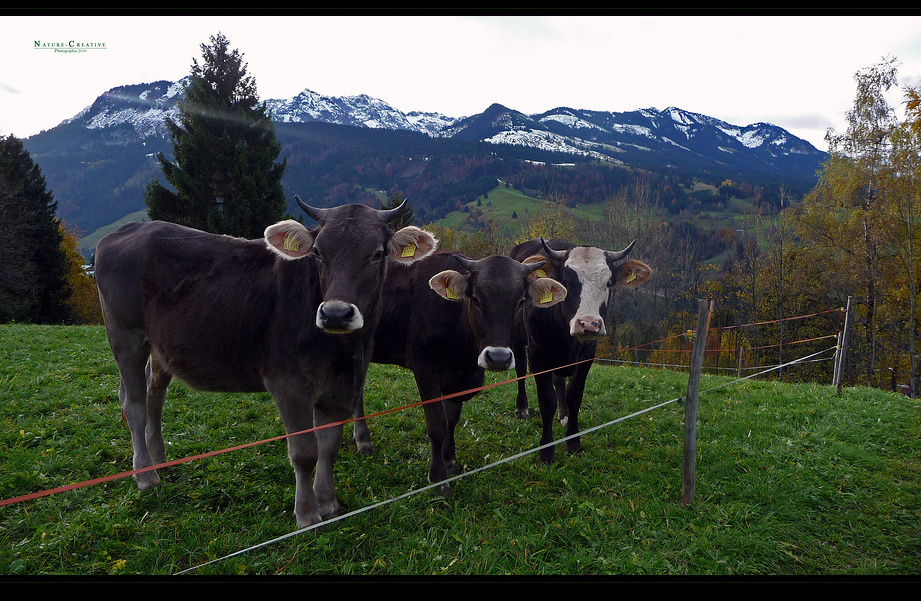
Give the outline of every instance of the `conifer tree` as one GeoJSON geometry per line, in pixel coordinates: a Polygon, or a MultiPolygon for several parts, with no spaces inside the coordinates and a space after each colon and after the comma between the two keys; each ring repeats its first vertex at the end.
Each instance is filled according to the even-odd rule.
{"type": "Polygon", "coordinates": [[[0,282],[0,321],[14,320],[35,323],[59,323],[69,320],[69,310],[66,304],[70,291],[67,281],[68,260],[61,248],[62,239],[56,215],[57,203],[47,189],[43,174],[19,139],[10,136],[0,139],[0,248],[10,249],[3,256],[7,259],[0,282]]]}
{"type": "Polygon", "coordinates": [[[254,79],[248,74],[240,52],[230,49],[228,39],[220,33],[210,38],[210,44],[201,44],[203,60],[201,65],[194,59],[184,98],[180,101],[178,123],[167,119],[167,126],[173,142],[173,160],[169,160],[160,153],[158,157],[164,176],[176,191],[169,190],[154,179],[147,187],[145,197],[149,218],[171,221],[211,232],[251,238],[260,237],[267,226],[281,218],[286,208],[281,181],[287,161],[275,162],[281,150],[265,103],[259,103],[254,79]]]}

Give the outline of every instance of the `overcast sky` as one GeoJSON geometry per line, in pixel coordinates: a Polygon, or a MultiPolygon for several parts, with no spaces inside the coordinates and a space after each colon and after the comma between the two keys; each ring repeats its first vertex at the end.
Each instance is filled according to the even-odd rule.
{"type": "MultiPolygon", "coordinates": [[[[368,94],[404,111],[435,111],[455,118],[479,113],[495,102],[531,115],[561,106],[615,112],[674,106],[743,126],[761,121],[776,124],[825,151],[824,134],[829,127],[843,133],[845,112],[851,107],[855,92],[854,73],[890,55],[899,59],[900,82],[921,86],[921,17],[893,16],[367,16],[2,16],[0,25],[0,134],[25,138],[72,117],[112,87],[164,80],[175,81],[189,74],[193,58],[201,61],[200,45],[219,31],[242,53],[262,99],[289,98],[306,89],[329,96],[368,94]],[[62,53],[35,44],[97,44],[84,52],[62,53]]],[[[892,97],[893,106],[901,104],[901,94],[892,97]]]]}

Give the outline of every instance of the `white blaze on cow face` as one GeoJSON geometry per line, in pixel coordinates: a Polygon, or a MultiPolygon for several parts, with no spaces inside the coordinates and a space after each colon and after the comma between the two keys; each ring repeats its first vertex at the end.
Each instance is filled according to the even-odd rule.
{"type": "Polygon", "coordinates": [[[574,270],[581,285],[578,308],[570,324],[570,335],[581,338],[595,338],[606,334],[605,324],[601,313],[608,297],[608,286],[613,274],[602,249],[591,247],[577,247],[572,249],[564,267],[574,270]]]}

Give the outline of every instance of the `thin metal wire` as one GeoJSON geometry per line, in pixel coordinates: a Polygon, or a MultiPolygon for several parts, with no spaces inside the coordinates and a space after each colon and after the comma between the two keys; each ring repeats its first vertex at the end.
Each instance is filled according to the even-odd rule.
{"type": "MultiPolygon", "coordinates": [[[[441,486],[448,483],[491,469],[541,450],[561,443],[573,438],[585,435],[680,401],[683,397],[676,398],[663,402],[584,430],[494,462],[448,478],[444,480],[353,511],[283,535],[181,571],[173,575],[181,575],[242,554],[277,543],[292,537],[351,517],[441,486]]],[[[837,347],[832,347],[799,359],[794,360],[782,365],[774,366],[762,372],[744,377],[706,389],[702,393],[708,392],[784,367],[810,359],[837,347]]]]}

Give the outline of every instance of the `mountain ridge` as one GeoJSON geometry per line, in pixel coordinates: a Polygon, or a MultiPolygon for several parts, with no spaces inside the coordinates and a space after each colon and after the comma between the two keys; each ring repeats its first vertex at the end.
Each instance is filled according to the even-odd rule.
{"type": "MultiPolygon", "coordinates": [[[[449,152],[464,154],[500,154],[507,159],[610,164],[665,173],[685,173],[719,182],[723,179],[777,179],[800,183],[813,181],[825,154],[778,126],[766,122],[740,126],[675,107],[618,112],[558,107],[532,116],[494,102],[479,114],[454,118],[435,112],[403,112],[386,102],[367,95],[327,96],[306,89],[291,98],[264,100],[276,126],[295,132],[284,139],[282,159],[290,150],[286,178],[302,190],[304,171],[319,168],[309,154],[316,152],[316,146],[303,146],[298,137],[323,134],[327,140],[349,139],[351,144],[380,146],[363,152],[381,155],[380,161],[393,161],[397,150],[381,149],[399,133],[400,161],[420,147],[431,154],[439,144],[451,144],[449,152]],[[328,131],[327,125],[346,128],[328,131]],[[367,135],[355,136],[358,131],[368,131],[367,135]]],[[[41,168],[58,202],[61,217],[84,231],[102,226],[100,212],[110,222],[143,207],[143,186],[159,174],[155,153],[172,154],[165,118],[178,116],[178,103],[188,78],[173,82],[167,80],[113,87],[72,118],[23,141],[41,168]]],[[[314,173],[312,184],[318,197],[342,182],[328,181],[321,186],[318,180],[334,178],[314,173]]],[[[452,208],[456,199],[413,200],[431,204],[431,215],[452,208]]],[[[338,148],[338,161],[351,160],[356,148],[338,148]]],[[[395,179],[372,182],[379,190],[399,186],[395,179]]]]}

